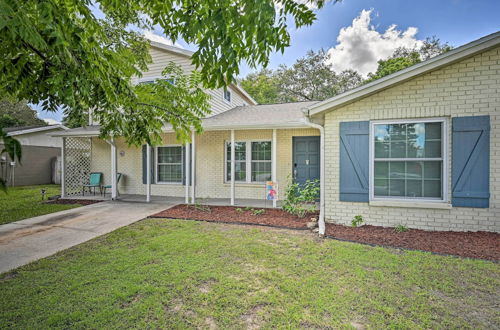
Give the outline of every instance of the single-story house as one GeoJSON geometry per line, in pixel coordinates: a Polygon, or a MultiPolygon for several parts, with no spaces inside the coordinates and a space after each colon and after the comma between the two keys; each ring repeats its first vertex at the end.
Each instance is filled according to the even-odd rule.
{"type": "MultiPolygon", "coordinates": [[[[60,166],[58,166],[57,158],[61,155],[62,140],[51,135],[68,129],[64,125],[33,126],[29,126],[6,128],[2,129],[7,135],[15,138],[21,143],[22,149],[22,156],[21,163],[13,163],[5,153],[0,160],[0,169],[4,177],[8,178],[8,184],[17,186],[41,184],[60,183],[60,166]]],[[[4,148],[0,139],[0,151],[4,148]]]]}
{"type": "MultiPolygon", "coordinates": [[[[211,91],[213,116],[203,119],[204,133],[192,136],[191,144],[180,145],[170,128],[166,125],[162,146],[136,148],[128,147],[120,138],[110,141],[99,140],[99,125],[93,125],[66,131],[57,135],[64,138],[65,170],[63,189],[66,195],[80,193],[81,171],[104,172],[104,181],[113,185],[113,198],[117,197],[117,188],[123,193],[144,195],[148,201],[152,195],[184,197],[190,204],[200,197],[227,198],[230,205],[238,204],[238,199],[265,199],[265,181],[277,181],[279,194],[283,194],[289,177],[299,182],[319,178],[321,183],[320,232],[324,232],[324,222],[349,224],[354,216],[361,215],[367,224],[390,226],[402,225],[429,230],[486,231],[500,232],[500,179],[495,176],[500,172],[500,31],[403,70],[324,101],[265,105],[258,105],[239,86],[233,85],[227,89],[211,91]],[[116,171],[125,174],[118,187],[114,179],[116,171]],[[75,166],[75,158],[84,166],[75,166]]],[[[153,43],[152,48],[154,63],[141,80],[162,78],[157,75],[168,59],[184,63],[189,71],[189,52],[153,43]]]]}

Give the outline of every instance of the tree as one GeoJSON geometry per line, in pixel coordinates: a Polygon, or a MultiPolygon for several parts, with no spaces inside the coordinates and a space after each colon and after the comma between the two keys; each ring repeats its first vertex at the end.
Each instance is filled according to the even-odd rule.
{"type": "MultiPolygon", "coordinates": [[[[2,147],[0,150],[0,159],[4,155],[6,155],[13,161],[21,162],[22,154],[22,150],[21,145],[19,141],[12,137],[7,135],[1,128],[0,131],[0,142],[2,142],[2,147]]],[[[7,192],[7,179],[4,172],[2,170],[0,173],[0,190],[7,192]]]]}
{"type": "Polygon", "coordinates": [[[89,124],[89,114],[87,109],[82,109],[78,111],[75,111],[71,109],[65,109],[63,115],[62,124],[67,127],[70,128],[75,128],[79,127],[86,126],[89,124]]]}
{"type": "Polygon", "coordinates": [[[271,104],[280,102],[279,89],[279,84],[277,78],[272,70],[268,69],[261,69],[260,71],[253,73],[248,74],[240,83],[243,88],[255,99],[257,103],[262,104],[271,104]]]}
{"type": "MultiPolygon", "coordinates": [[[[239,72],[239,63],[244,61],[252,67],[267,65],[271,52],[282,51],[289,45],[288,20],[293,19],[295,28],[310,25],[315,19],[315,13],[305,4],[290,0],[236,0],[214,1],[182,0],[95,0],[0,0],[0,88],[0,92],[18,99],[25,99],[32,103],[41,103],[44,110],[53,111],[61,107],[67,109],[68,115],[92,108],[93,114],[100,123],[102,138],[120,134],[129,144],[158,143],[163,124],[169,122],[180,137],[189,138],[189,130],[201,131],[201,117],[208,112],[207,98],[201,95],[202,89],[228,86],[239,72]],[[140,29],[150,29],[158,25],[167,37],[174,41],[182,39],[199,47],[191,59],[198,71],[191,77],[181,77],[185,82],[182,86],[160,83],[149,86],[134,86],[131,82],[132,76],[139,76],[151,60],[148,54],[148,42],[130,26],[140,29]],[[90,8],[100,8],[106,19],[98,19],[90,8]],[[196,95],[187,98],[190,104],[183,97],[189,96],[193,88],[196,95]]],[[[180,70],[170,67],[164,74],[177,74],[180,70]]],[[[308,0],[321,8],[325,0],[308,0]]]]}
{"type": "Polygon", "coordinates": [[[20,126],[37,125],[43,126],[48,124],[41,119],[37,117],[37,112],[30,107],[25,100],[14,102],[7,99],[2,99],[0,102],[0,120],[2,123],[0,127],[20,126]]]}
{"type": "Polygon", "coordinates": [[[323,50],[316,52],[309,50],[305,57],[300,58],[290,67],[282,64],[276,71],[268,70],[263,70],[257,73],[249,74],[242,82],[242,86],[260,103],[270,103],[303,101],[322,100],[344,92],[359,85],[362,80],[361,76],[355,71],[349,70],[337,73],[327,64],[328,54],[323,50]]]}
{"type": "Polygon", "coordinates": [[[417,48],[407,48],[401,47],[396,50],[391,57],[385,60],[379,60],[377,69],[375,73],[369,73],[368,78],[365,82],[366,83],[370,82],[406,68],[440,54],[450,51],[452,47],[446,43],[441,43],[439,39],[435,37],[428,38],[424,41],[421,47],[417,48]]]}

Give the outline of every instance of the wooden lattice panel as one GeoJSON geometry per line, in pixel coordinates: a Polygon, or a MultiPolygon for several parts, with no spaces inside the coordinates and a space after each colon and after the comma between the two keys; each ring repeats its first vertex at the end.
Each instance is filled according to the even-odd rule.
{"type": "Polygon", "coordinates": [[[92,144],[90,138],[66,138],[65,149],[65,183],[64,181],[66,195],[76,195],[82,193],[82,184],[89,184],[89,177],[91,169],[91,154],[92,144]]]}

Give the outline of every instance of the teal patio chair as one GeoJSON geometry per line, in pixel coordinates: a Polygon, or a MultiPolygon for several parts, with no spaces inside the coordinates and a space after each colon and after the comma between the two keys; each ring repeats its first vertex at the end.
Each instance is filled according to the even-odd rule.
{"type": "MultiPolygon", "coordinates": [[[[104,185],[100,187],[103,194],[104,198],[105,197],[107,188],[108,189],[111,189],[112,187],[112,185],[104,185]]],[[[122,176],[122,173],[117,173],[117,185],[118,185],[122,176]]],[[[117,186],[117,190],[118,195],[119,195],[118,188],[117,186]]]]}
{"type": "Polygon", "coordinates": [[[91,193],[91,189],[93,188],[94,196],[95,194],[95,190],[96,188],[100,188],[102,176],[102,173],[100,172],[91,172],[90,175],[89,180],[89,184],[84,184],[82,188],[83,197],[85,193],[85,188],[87,188],[89,189],[89,193],[91,193]]]}

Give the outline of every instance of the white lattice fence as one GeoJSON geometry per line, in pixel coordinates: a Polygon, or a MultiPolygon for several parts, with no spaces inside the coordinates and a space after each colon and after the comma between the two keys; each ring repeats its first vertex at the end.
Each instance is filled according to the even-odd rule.
{"type": "Polygon", "coordinates": [[[89,177],[91,169],[91,153],[92,143],[90,138],[75,138],[66,138],[65,149],[65,183],[64,181],[66,195],[72,195],[81,194],[82,190],[82,184],[89,184],[89,177]]]}

